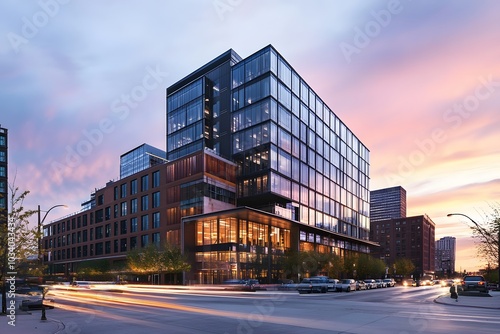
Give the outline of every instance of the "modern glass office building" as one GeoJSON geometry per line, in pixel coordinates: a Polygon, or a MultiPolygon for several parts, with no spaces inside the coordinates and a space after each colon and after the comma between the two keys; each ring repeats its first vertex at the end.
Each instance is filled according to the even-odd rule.
{"type": "MultiPolygon", "coordinates": [[[[230,49],[166,89],[166,157],[142,145],[122,155],[120,161],[120,180],[108,182],[105,187],[95,191],[81,212],[44,226],[45,259],[52,274],[66,276],[77,272],[85,261],[105,259],[115,265],[122,265],[129,250],[152,242],[179,245],[189,257],[192,270],[184,275],[183,281],[191,283],[219,283],[232,278],[258,278],[264,283],[290,277],[281,264],[287,252],[312,251],[347,256],[354,253],[368,253],[375,244],[369,240],[369,151],[365,146],[276,50],[270,45],[244,59],[230,49]]],[[[158,282],[168,282],[169,278],[164,276],[158,282]]]]}
{"type": "MultiPolygon", "coordinates": [[[[237,163],[240,169],[237,178],[237,207],[246,206],[256,209],[260,212],[285,218],[300,229],[296,231],[297,242],[287,242],[298,250],[311,248],[305,245],[312,240],[312,249],[318,249],[315,244],[328,245],[324,251],[342,254],[346,251],[369,253],[369,151],[365,146],[277,51],[270,45],[243,60],[231,49],[173,85],[167,89],[167,159],[174,159],[200,149],[207,149],[237,163]],[[305,226],[314,228],[317,233],[305,230],[305,226]]],[[[220,238],[213,237],[214,242],[205,240],[190,250],[196,252],[205,269],[209,259],[202,256],[201,252],[214,252],[211,257],[220,261],[220,257],[216,250],[220,245],[220,238]]],[[[243,228],[249,227],[236,224],[233,231],[235,244],[243,228]]],[[[198,231],[204,231],[204,218],[200,217],[198,231]]],[[[263,235],[274,226],[270,225],[262,228],[263,235]]],[[[214,233],[220,232],[220,224],[217,229],[208,228],[214,233]]],[[[193,219],[185,219],[186,223],[193,224],[193,219]]]]}

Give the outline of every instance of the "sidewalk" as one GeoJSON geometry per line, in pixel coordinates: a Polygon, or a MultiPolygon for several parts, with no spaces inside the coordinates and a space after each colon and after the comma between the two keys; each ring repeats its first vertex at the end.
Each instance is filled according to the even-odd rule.
{"type": "Polygon", "coordinates": [[[493,309],[500,309],[500,291],[490,291],[489,294],[473,295],[468,296],[460,295],[457,302],[456,300],[451,298],[449,293],[444,294],[440,296],[434,300],[435,303],[453,305],[453,306],[470,307],[482,308],[493,309]]]}
{"type": "Polygon", "coordinates": [[[54,310],[46,309],[46,316],[47,320],[43,321],[41,320],[41,310],[36,310],[24,311],[19,308],[23,299],[29,299],[24,297],[16,296],[16,303],[15,316],[10,316],[0,315],[0,333],[16,334],[39,333],[48,334],[63,333],[64,324],[56,320],[51,318],[51,314],[54,310]],[[11,321],[15,318],[15,322],[11,321]],[[15,323],[15,326],[10,325],[15,323]]]}

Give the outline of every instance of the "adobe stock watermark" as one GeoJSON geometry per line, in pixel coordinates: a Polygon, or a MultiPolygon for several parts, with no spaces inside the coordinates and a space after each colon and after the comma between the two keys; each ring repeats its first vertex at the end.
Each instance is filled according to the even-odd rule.
{"type": "Polygon", "coordinates": [[[212,4],[220,20],[224,20],[225,18],[225,13],[230,12],[231,12],[244,1],[242,0],[212,0],[212,4]]]}
{"type": "Polygon", "coordinates": [[[7,38],[11,46],[15,53],[19,53],[20,47],[29,43],[29,41],[36,37],[40,30],[46,26],[50,21],[50,19],[55,17],[60,11],[61,5],[65,5],[72,0],[39,0],[38,2],[39,10],[29,17],[24,16],[21,18],[22,24],[20,29],[20,33],[11,32],[7,33],[7,38]]]}
{"type": "Polygon", "coordinates": [[[447,139],[447,133],[460,127],[465,120],[469,119],[480,106],[482,101],[484,101],[491,97],[492,95],[500,85],[500,81],[495,81],[491,74],[487,77],[482,76],[478,78],[479,83],[475,87],[474,92],[468,95],[460,102],[454,103],[454,105],[444,111],[442,118],[447,127],[439,127],[432,129],[429,136],[421,140],[417,138],[414,142],[417,147],[406,156],[398,156],[397,173],[387,176],[387,180],[388,184],[401,184],[403,180],[409,178],[415,171],[417,167],[425,163],[435,152],[438,145],[444,143],[447,139]]]}
{"type": "Polygon", "coordinates": [[[135,86],[127,93],[122,94],[110,103],[111,114],[103,118],[91,129],[84,129],[82,132],[82,138],[74,145],[67,145],[65,149],[66,153],[63,161],[60,162],[56,161],[52,162],[51,166],[54,172],[58,175],[64,175],[65,171],[78,167],[82,163],[84,158],[92,154],[95,148],[102,144],[106,135],[111,134],[116,128],[117,122],[122,122],[128,118],[132,110],[137,108],[148,96],[150,92],[158,88],[168,75],[168,73],[162,71],[157,64],[154,69],[149,66],[146,67],[146,72],[140,84],[135,86]]]}
{"type": "Polygon", "coordinates": [[[380,35],[381,31],[390,24],[394,16],[402,12],[403,8],[399,0],[390,0],[387,4],[386,9],[382,9],[378,11],[372,10],[370,14],[373,19],[365,23],[362,27],[357,26],[353,27],[354,33],[352,44],[345,42],[341,42],[339,46],[347,63],[351,63],[353,54],[358,54],[371,43],[372,40],[380,35]]]}

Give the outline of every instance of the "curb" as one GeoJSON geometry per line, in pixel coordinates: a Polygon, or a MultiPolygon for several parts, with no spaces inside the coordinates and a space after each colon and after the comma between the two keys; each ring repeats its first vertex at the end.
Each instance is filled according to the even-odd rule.
{"type": "MultiPolygon", "coordinates": [[[[440,298],[444,297],[448,297],[448,294],[443,294],[445,295],[441,295],[434,299],[433,302],[438,304],[455,306],[462,307],[468,307],[486,309],[500,309],[500,307],[479,306],[473,305],[468,305],[457,303],[450,303],[439,301],[440,298]]],[[[491,294],[490,297],[492,297],[491,294]]]]}
{"type": "Polygon", "coordinates": [[[58,320],[50,318],[48,318],[48,322],[49,321],[56,323],[58,326],[57,330],[53,333],[56,334],[63,334],[65,329],[65,327],[64,323],[58,320]]]}

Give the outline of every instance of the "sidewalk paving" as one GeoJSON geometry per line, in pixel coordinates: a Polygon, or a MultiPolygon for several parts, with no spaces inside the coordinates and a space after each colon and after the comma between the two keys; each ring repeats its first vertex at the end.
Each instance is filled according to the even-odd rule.
{"type": "Polygon", "coordinates": [[[17,295],[16,297],[15,322],[11,323],[13,317],[9,316],[0,315],[0,333],[13,334],[34,334],[38,333],[48,334],[63,333],[64,328],[65,328],[63,323],[50,317],[53,310],[46,309],[46,316],[47,320],[41,321],[41,310],[33,310],[25,311],[20,309],[19,307],[24,299],[30,299],[29,297],[17,295]],[[15,326],[11,325],[15,323],[15,326]]]}
{"type": "Polygon", "coordinates": [[[450,298],[450,293],[446,293],[440,296],[434,300],[435,303],[451,305],[456,306],[467,307],[471,307],[493,309],[500,309],[500,291],[491,291],[487,294],[469,295],[459,295],[457,302],[455,299],[450,298]]]}

